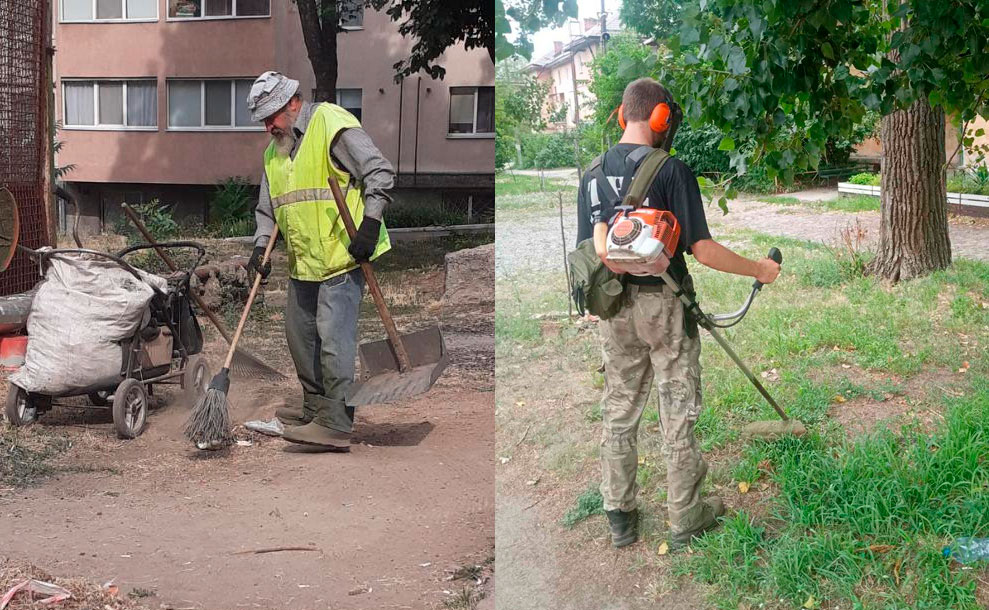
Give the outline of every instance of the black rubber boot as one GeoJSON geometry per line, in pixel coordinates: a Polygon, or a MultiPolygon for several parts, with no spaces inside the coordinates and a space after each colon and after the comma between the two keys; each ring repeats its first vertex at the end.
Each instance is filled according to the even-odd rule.
{"type": "Polygon", "coordinates": [[[694,540],[719,525],[718,518],[725,514],[724,502],[716,495],[705,499],[698,504],[695,512],[684,519],[687,530],[671,535],[671,548],[678,549],[686,547],[694,540]]]}
{"type": "Polygon", "coordinates": [[[637,530],[638,512],[636,508],[631,511],[612,510],[606,511],[606,513],[609,523],[613,546],[619,548],[632,544],[637,540],[637,530]]]}

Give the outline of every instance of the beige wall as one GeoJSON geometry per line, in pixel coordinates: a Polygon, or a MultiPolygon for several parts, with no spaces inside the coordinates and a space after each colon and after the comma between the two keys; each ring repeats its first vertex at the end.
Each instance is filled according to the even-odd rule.
{"type": "MultiPolygon", "coordinates": [[[[276,69],[301,80],[303,97],[310,99],[314,79],[302,38],[296,4],[285,0],[271,0],[271,18],[166,22],[166,0],[160,0],[158,23],[56,23],[56,118],[63,120],[61,77],[95,78],[156,77],[158,82],[158,130],[153,132],[63,130],[59,138],[66,143],[56,163],[77,165],[66,178],[70,181],[211,184],[233,175],[245,175],[257,182],[261,172],[260,156],[268,138],[263,132],[167,131],[167,79],[175,77],[213,77],[252,78],[266,69],[276,69]]],[[[364,18],[364,29],[340,35],[338,88],[363,88],[363,124],[381,150],[401,172],[493,173],[494,138],[456,139],[447,137],[450,86],[493,86],[495,70],[485,51],[453,48],[439,62],[448,69],[443,81],[413,75],[400,85],[393,82],[392,64],[406,56],[412,44],[401,37],[386,15],[368,10],[364,18]],[[399,115],[401,119],[401,151],[399,155],[399,115]]]]}

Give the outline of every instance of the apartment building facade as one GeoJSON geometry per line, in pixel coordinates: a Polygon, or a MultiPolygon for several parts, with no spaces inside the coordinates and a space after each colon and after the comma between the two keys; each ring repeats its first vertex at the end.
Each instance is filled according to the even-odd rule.
{"type": "MultiPolygon", "coordinates": [[[[73,167],[64,177],[65,186],[80,204],[80,230],[89,233],[111,228],[118,219],[120,202],[143,203],[155,198],[171,206],[177,218],[208,221],[208,201],[220,181],[239,175],[258,185],[262,171],[261,155],[269,140],[262,125],[251,122],[245,99],[255,76],[266,70],[275,69],[301,81],[302,96],[311,100],[315,85],[295,2],[274,0],[56,0],[54,32],[56,120],[62,124],[58,137],[64,144],[55,164],[73,167]]],[[[393,64],[406,56],[413,43],[398,34],[398,26],[382,13],[371,10],[355,13],[339,36],[339,69],[337,103],[352,111],[398,173],[397,204],[413,205],[425,199],[458,200],[470,195],[475,209],[493,203],[494,67],[485,51],[451,47],[439,61],[447,69],[443,81],[417,74],[395,83],[393,64]]]]}
{"type": "MultiPolygon", "coordinates": [[[[548,122],[548,131],[556,131],[575,127],[578,118],[586,119],[591,110],[595,99],[588,86],[592,76],[590,68],[592,62],[601,47],[601,34],[600,19],[585,18],[581,21],[568,24],[571,30],[568,41],[554,41],[554,50],[534,60],[526,67],[538,80],[550,84],[544,116],[548,118],[557,114],[561,120],[548,122]],[[567,108],[565,113],[556,112],[562,108],[567,108]]],[[[605,33],[613,36],[623,28],[618,17],[608,17],[605,33]]]]}

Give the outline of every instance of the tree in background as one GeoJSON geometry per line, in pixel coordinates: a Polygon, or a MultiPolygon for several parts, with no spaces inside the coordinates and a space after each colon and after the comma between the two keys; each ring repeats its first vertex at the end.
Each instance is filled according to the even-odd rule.
{"type": "Polygon", "coordinates": [[[449,47],[462,42],[466,49],[481,48],[486,49],[493,63],[495,56],[495,35],[494,31],[495,13],[491,0],[468,0],[453,2],[442,0],[369,0],[369,5],[378,10],[385,8],[386,12],[393,21],[400,22],[399,31],[403,36],[415,38],[415,43],[409,57],[394,64],[397,80],[423,70],[433,78],[442,79],[446,70],[433,62],[449,47]]]}
{"type": "Polygon", "coordinates": [[[294,0],[298,6],[305,44],[316,79],[315,101],[335,102],[338,71],[337,34],[347,31],[339,25],[348,21],[367,6],[385,12],[394,22],[399,22],[399,32],[406,37],[412,37],[415,41],[409,57],[394,64],[396,81],[423,70],[433,78],[443,79],[446,70],[434,62],[451,46],[462,43],[466,49],[485,48],[493,60],[495,43],[493,30],[494,10],[489,0],[469,0],[462,2],[444,2],[440,0],[294,0]]]}
{"type": "Polygon", "coordinates": [[[514,150],[516,167],[522,167],[522,138],[529,133],[545,129],[546,123],[543,117],[543,110],[546,104],[549,85],[539,81],[531,74],[525,72],[525,63],[517,58],[511,58],[498,63],[496,67],[495,130],[500,143],[496,139],[496,160],[498,167],[503,167],[512,156],[508,149],[514,150]]]}
{"type": "Polygon", "coordinates": [[[335,102],[338,72],[338,56],[337,35],[341,32],[347,32],[341,26],[341,21],[346,21],[357,14],[362,8],[361,0],[294,0],[298,6],[303,36],[316,81],[315,102],[335,102]]]}
{"type": "Polygon", "coordinates": [[[517,55],[530,60],[533,48],[531,36],[540,29],[562,25],[566,18],[577,18],[577,0],[494,0],[495,58],[499,61],[517,55]]]}
{"type": "Polygon", "coordinates": [[[965,124],[977,115],[989,117],[989,4],[975,0],[924,1],[834,0],[829,2],[768,0],[698,0],[683,7],[681,28],[666,40],[672,54],[657,65],[656,75],[685,103],[685,115],[694,125],[711,124],[723,134],[719,147],[729,154],[731,167],[741,175],[756,161],[772,176],[790,184],[797,172],[817,169],[830,139],[848,139],[872,109],[882,115],[883,156],[880,243],[869,270],[891,281],[921,276],[950,264],[945,183],[946,164],[944,133],[945,115],[956,124],[965,124]],[[752,146],[738,147],[738,142],[752,142],[752,146]]]}

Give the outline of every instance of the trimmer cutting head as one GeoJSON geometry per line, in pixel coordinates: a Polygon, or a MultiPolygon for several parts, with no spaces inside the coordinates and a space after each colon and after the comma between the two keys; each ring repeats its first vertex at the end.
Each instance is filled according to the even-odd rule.
{"type": "Polygon", "coordinates": [[[759,439],[773,441],[785,436],[791,436],[800,437],[806,434],[807,431],[805,427],[800,421],[794,419],[771,421],[761,421],[753,422],[742,428],[742,437],[746,439],[759,439]]]}

